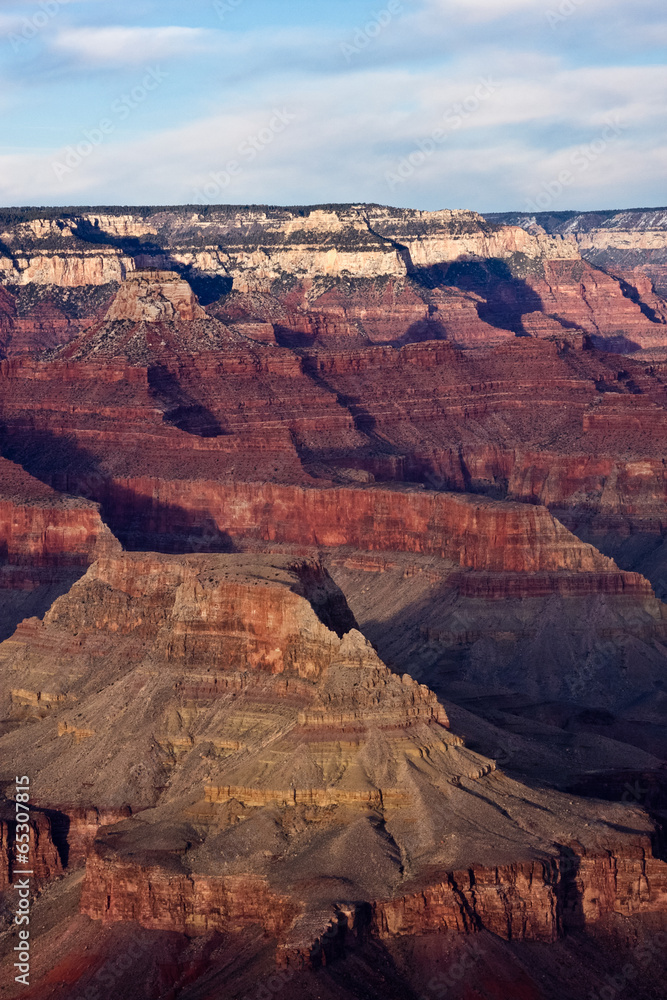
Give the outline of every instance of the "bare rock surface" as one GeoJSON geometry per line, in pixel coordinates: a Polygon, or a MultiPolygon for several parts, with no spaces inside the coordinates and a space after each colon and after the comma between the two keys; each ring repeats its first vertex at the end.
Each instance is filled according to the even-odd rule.
{"type": "Polygon", "coordinates": [[[245,1000],[277,995],[333,1000],[451,996],[452,1000],[578,1000],[604,988],[646,1000],[660,997],[667,907],[667,722],[665,713],[667,535],[665,303],[660,274],[664,220],[658,211],[486,220],[473,212],[422,212],[355,205],[294,208],[7,210],[0,229],[0,673],[0,994],[14,999],[11,883],[17,874],[14,776],[31,774],[33,986],[22,994],[38,1000],[80,1000],[105,977],[118,997],[245,1000]]]}
{"type": "Polygon", "coordinates": [[[150,929],[192,935],[260,926],[280,944],[280,962],[303,964],[332,923],[346,921],[351,933],[365,920],[367,934],[382,939],[446,928],[465,934],[482,926],[507,939],[556,940],[567,926],[595,925],[617,913],[660,913],[667,890],[667,866],[651,855],[651,824],[641,811],[623,805],[595,803],[525,786],[498,772],[495,763],[468,750],[450,730],[447,715],[431,691],[408,677],[391,673],[357,629],[341,593],[318,564],[255,556],[163,556],[136,554],[102,558],[41,621],[26,621],[0,649],[2,672],[28,690],[49,691],[49,711],[35,710],[32,722],[19,710],[20,725],[1,741],[5,781],[20,762],[34,776],[40,808],[76,816],[93,806],[108,820],[126,808],[132,817],[104,828],[87,854],[81,912],[108,923],[135,921],[150,929]]]}

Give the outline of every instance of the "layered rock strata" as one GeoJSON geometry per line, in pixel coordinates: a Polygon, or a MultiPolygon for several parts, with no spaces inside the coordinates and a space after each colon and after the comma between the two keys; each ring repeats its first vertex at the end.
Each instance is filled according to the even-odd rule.
{"type": "MultiPolygon", "coordinates": [[[[27,219],[3,235],[9,279],[0,301],[0,336],[14,356],[44,334],[45,354],[0,362],[0,553],[6,585],[0,594],[0,781],[9,784],[18,767],[33,778],[33,852],[50,892],[66,919],[63,939],[45,927],[38,953],[66,955],[35,987],[41,997],[61,982],[87,984],[87,970],[117,954],[127,926],[148,937],[160,970],[144,980],[147,992],[197,995],[226,948],[257,973],[263,960],[304,976],[346,953],[396,956],[480,937],[507,948],[541,949],[544,963],[580,941],[628,942],[664,920],[665,610],[642,571],[661,587],[665,366],[634,349],[661,340],[661,301],[653,290],[598,271],[580,258],[575,238],[488,224],[472,213],[409,213],[360,206],[333,210],[214,210],[186,219],[174,212],[27,219]],[[103,950],[71,951],[66,935],[103,950]],[[635,358],[599,352],[595,343],[636,354],[635,358]]],[[[1,814],[0,881],[12,876],[13,827],[1,814]]],[[[357,977],[366,991],[374,972],[357,977]]]]}
{"type": "MultiPolygon", "coordinates": [[[[642,288],[642,295],[650,295],[654,287],[663,298],[667,290],[667,210],[662,208],[579,213],[575,212],[550,212],[491,214],[489,220],[505,225],[518,225],[536,234],[556,235],[575,241],[582,256],[596,266],[626,280],[630,286],[639,289],[642,281],[650,284],[642,288]]],[[[665,305],[656,301],[659,309],[665,305]]]]}
{"type": "Polygon", "coordinates": [[[642,811],[621,805],[593,803],[523,786],[498,772],[494,763],[468,750],[449,730],[446,713],[428,688],[391,673],[358,631],[340,592],[317,564],[265,557],[122,555],[101,560],[39,621],[27,622],[0,649],[3,674],[38,688],[46,675],[58,685],[60,698],[52,716],[7,734],[1,741],[4,768],[10,773],[19,757],[34,776],[43,808],[69,801],[76,809],[127,810],[137,814],[101,831],[87,858],[82,911],[107,923],[134,920],[148,928],[191,935],[242,930],[258,924],[281,945],[280,962],[302,964],[332,922],[366,923],[368,935],[383,937],[450,929],[466,934],[486,927],[502,937],[551,942],[569,927],[604,922],[616,913],[649,914],[665,908],[665,865],[650,853],[651,827],[642,811]],[[303,928],[308,924],[312,938],[304,951],[303,928]],[[359,850],[369,862],[359,867],[359,850]]]}
{"type": "MultiPolygon", "coordinates": [[[[137,269],[150,266],[164,272],[176,269],[204,294],[213,314],[226,323],[241,321],[245,327],[272,326],[278,341],[287,344],[401,342],[438,338],[469,346],[499,343],[516,335],[548,337],[579,329],[623,350],[664,345],[664,306],[639,275],[631,287],[581,259],[574,235],[489,223],[474,212],[417,212],[369,206],[339,206],[326,209],[218,209],[188,214],[174,210],[155,211],[149,215],[101,216],[84,210],[75,217],[48,217],[8,222],[0,236],[8,256],[0,259],[0,270],[9,293],[5,347],[14,354],[39,342],[40,312],[62,328],[59,341],[90,326],[103,302],[96,290],[111,290],[137,269]],[[70,303],[50,290],[68,288],[96,305],[77,316],[70,303]]],[[[43,346],[53,346],[53,335],[42,328],[43,346]]]]}
{"type": "Polygon", "coordinates": [[[60,493],[27,474],[21,466],[0,457],[0,588],[33,589],[41,584],[55,582],[60,572],[89,566],[96,557],[115,544],[111,534],[102,522],[98,506],[93,502],[60,493]]]}
{"type": "Polygon", "coordinates": [[[106,315],[105,321],[128,320],[136,322],[189,321],[206,318],[206,314],[198,303],[190,286],[178,273],[169,271],[145,271],[139,270],[129,274],[106,315]]]}

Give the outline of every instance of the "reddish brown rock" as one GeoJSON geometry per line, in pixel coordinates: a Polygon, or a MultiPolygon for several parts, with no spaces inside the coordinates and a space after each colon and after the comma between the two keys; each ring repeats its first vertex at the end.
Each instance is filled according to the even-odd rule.
{"type": "Polygon", "coordinates": [[[121,922],[134,922],[149,929],[173,931],[188,934],[204,934],[214,931],[234,932],[260,926],[268,936],[279,937],[288,930],[298,912],[298,906],[271,890],[267,881],[249,876],[234,876],[227,878],[208,878],[183,872],[179,877],[177,865],[143,868],[136,865],[112,860],[107,863],[93,852],[89,857],[81,900],[82,912],[94,919],[110,924],[121,922]]]}
{"type": "MultiPolygon", "coordinates": [[[[199,287],[212,289],[212,313],[222,320],[271,324],[280,344],[399,343],[442,337],[465,346],[491,345],[516,335],[552,336],[577,326],[621,351],[658,346],[665,343],[663,306],[655,295],[621,280],[581,259],[577,241],[586,253],[578,233],[548,235],[542,227],[490,224],[474,212],[414,212],[368,206],[341,207],[330,211],[247,210],[199,215],[166,211],[152,219],[84,214],[77,220],[42,219],[16,225],[2,235],[12,255],[0,260],[6,281],[19,290],[32,289],[56,325],[66,322],[70,337],[88,328],[99,304],[96,290],[131,276],[138,264],[150,264],[156,274],[176,267],[199,287]],[[49,288],[75,289],[82,299],[93,291],[90,307],[74,318],[47,301],[49,288]],[[135,257],[133,261],[121,248],[131,231],[135,257]],[[82,235],[85,242],[73,244],[72,235],[82,235]],[[153,239],[159,230],[161,252],[153,239]]],[[[127,290],[111,317],[136,315],[136,296],[127,290]]],[[[175,319],[181,308],[163,304],[157,313],[152,305],[144,319],[175,319]]],[[[33,330],[34,345],[52,346],[55,342],[46,329],[33,330]]],[[[30,346],[28,330],[17,330],[12,352],[30,346]]],[[[39,308],[28,322],[39,325],[39,308]]],[[[180,318],[193,317],[191,303],[180,318]]]]}
{"type": "MultiPolygon", "coordinates": [[[[416,936],[452,931],[466,935],[488,930],[502,939],[552,943],[568,933],[612,921],[616,913],[626,917],[663,912],[667,898],[667,870],[665,864],[645,854],[648,845],[638,846],[616,856],[609,852],[598,855],[525,862],[493,868],[478,867],[451,873],[440,883],[424,884],[418,893],[372,903],[365,932],[381,939],[416,936]]],[[[299,950],[292,941],[300,906],[271,892],[267,881],[240,877],[216,878],[178,874],[178,863],[170,867],[143,867],[108,856],[101,846],[89,858],[81,905],[87,915],[105,922],[135,921],[148,928],[200,935],[213,931],[231,933],[259,925],[267,935],[285,940],[278,955],[284,965],[309,963],[316,940],[304,941],[299,950]]],[[[340,903],[334,926],[352,931],[363,922],[363,906],[340,903]]]]}
{"type": "Polygon", "coordinates": [[[217,534],[229,536],[239,546],[255,543],[330,548],[348,546],[367,551],[392,551],[422,553],[450,560],[459,567],[489,573],[532,574],[538,588],[559,587],[558,574],[578,574],[582,581],[570,584],[581,593],[607,587],[610,592],[651,593],[650,585],[637,574],[622,573],[614,563],[562,527],[543,507],[495,501],[471,496],[430,492],[416,488],[321,488],[254,484],[174,483],[146,480],[128,480],[116,485],[105,502],[119,511],[124,499],[133,506],[122,511],[126,518],[142,516],[144,533],[149,537],[159,531],[160,510],[205,510],[217,534]]]}
{"type": "Polygon", "coordinates": [[[462,934],[488,929],[501,938],[553,942],[563,935],[599,922],[609,922],[615,913],[627,917],[640,913],[663,913],[667,897],[667,868],[663,862],[652,857],[650,844],[628,846],[619,856],[610,851],[595,855],[571,851],[557,859],[504,866],[493,869],[474,868],[450,874],[447,881],[401,899],[374,905],[373,927],[380,936],[410,935],[452,929],[462,934]]]}
{"type": "Polygon", "coordinates": [[[139,270],[130,274],[121,287],[105,318],[108,322],[126,320],[135,322],[188,321],[205,318],[206,314],[199,305],[189,284],[175,272],[152,270],[139,270]]]}
{"type": "Polygon", "coordinates": [[[389,672],[354,626],[341,594],[317,564],[257,556],[165,556],[128,554],[101,558],[41,622],[26,622],[0,650],[0,669],[34,688],[39,676],[57,678],[57,696],[50,715],[4,736],[3,749],[8,768],[20,757],[40,791],[43,806],[68,801],[73,857],[78,856],[82,829],[129,816],[100,830],[88,853],[83,912],[109,923],[135,920],[147,928],[191,935],[234,932],[256,926],[281,943],[281,962],[303,962],[305,933],[314,949],[335,914],[371,907],[370,935],[422,934],[449,927],[465,934],[485,927],[506,938],[552,941],[582,916],[584,925],[599,923],[615,912],[649,914],[664,907],[665,864],[652,857],[648,837],[652,827],[640,810],[531,789],[505,777],[448,731],[446,714],[427,687],[389,672]],[[358,850],[373,861],[362,873],[358,866],[358,850]]]}
{"type": "Polygon", "coordinates": [[[52,816],[40,810],[29,809],[30,838],[28,856],[31,862],[29,866],[22,865],[17,862],[16,841],[16,808],[13,801],[3,801],[0,805],[0,892],[5,891],[18,881],[22,873],[29,869],[31,886],[46,883],[63,873],[63,864],[56,842],[58,838],[52,816]]]}
{"type": "MultiPolygon", "coordinates": [[[[85,215],[64,225],[37,220],[2,235],[12,255],[1,260],[11,292],[0,299],[0,338],[10,353],[79,335],[62,350],[0,362],[0,537],[7,641],[0,645],[0,781],[27,767],[38,790],[33,848],[44,880],[86,863],[82,916],[70,915],[72,929],[99,922],[114,941],[130,921],[201,957],[150,989],[182,991],[205,970],[208,942],[266,935],[286,970],[324,964],[350,949],[387,948],[394,956],[428,938],[487,936],[550,950],[566,940],[658,923],[666,907],[665,865],[660,850],[665,610],[637,568],[664,529],[665,374],[662,363],[601,353],[596,347],[660,349],[665,327],[661,297],[639,276],[619,280],[581,260],[575,240],[487,224],[473,213],[412,213],[356,208],[305,213],[245,210],[183,218],[85,215]],[[110,293],[132,264],[117,243],[130,237],[152,251],[110,304],[110,293]],[[27,607],[18,586],[37,587],[41,601],[27,607]],[[128,547],[187,553],[120,552],[108,528],[128,547]],[[572,787],[612,800],[579,798],[572,787]],[[603,537],[606,555],[589,543],[603,537]]],[[[12,830],[1,827],[0,878],[8,884],[12,830]]]]}
{"type": "Polygon", "coordinates": [[[0,587],[30,589],[45,583],[54,582],[60,571],[89,566],[96,557],[115,543],[110,533],[101,520],[97,505],[78,498],[64,496],[30,476],[19,465],[0,458],[0,587]]]}

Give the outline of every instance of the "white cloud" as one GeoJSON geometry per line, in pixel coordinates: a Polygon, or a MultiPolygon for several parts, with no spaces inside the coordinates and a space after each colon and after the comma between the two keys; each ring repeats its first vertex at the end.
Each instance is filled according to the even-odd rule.
{"type": "Polygon", "coordinates": [[[0,37],[8,36],[9,35],[20,32],[25,23],[24,19],[13,15],[0,14],[0,37]]]}
{"type": "Polygon", "coordinates": [[[461,15],[467,19],[476,20],[497,20],[523,10],[535,9],[535,0],[426,0],[426,8],[447,15],[461,15]]]}
{"type": "MultiPolygon", "coordinates": [[[[565,194],[582,205],[613,206],[658,199],[665,154],[660,138],[667,93],[663,65],[625,65],[627,51],[611,66],[610,49],[595,49],[599,38],[611,39],[617,50],[623,45],[622,14],[636,19],[634,38],[649,43],[652,29],[666,18],[657,0],[637,0],[630,15],[625,0],[582,0],[568,20],[569,29],[550,31],[543,14],[563,0],[406,0],[403,14],[348,63],[341,55],[341,45],[355,30],[306,23],[294,29],[264,27],[230,31],[174,27],[73,27],[60,22],[45,44],[61,58],[22,64],[27,87],[37,95],[51,77],[68,81],[70,70],[84,70],[87,83],[99,99],[88,125],[91,130],[109,109],[107,69],[149,65],[173,57],[169,80],[184,83],[182,101],[177,86],[169,86],[169,121],[182,124],[165,131],[150,131],[150,120],[165,120],[162,94],[153,96],[137,120],[115,121],[113,131],[76,169],[57,178],[51,164],[65,155],[57,148],[0,157],[0,203],[189,202],[211,172],[219,173],[249,135],[265,126],[275,105],[298,112],[298,119],[242,167],[217,200],[236,202],[278,202],[348,200],[392,201],[424,207],[522,208],[526,199],[567,164],[579,144],[593,141],[611,115],[623,121],[624,131],[605,156],[580,175],[565,194]],[[473,96],[483,76],[500,85],[455,127],[418,172],[392,193],[384,174],[442,123],[447,110],[473,96]],[[179,66],[178,57],[200,55],[209,81],[198,93],[186,84],[200,63],[179,66]],[[104,85],[94,92],[99,67],[104,85]]],[[[68,132],[66,142],[79,143],[84,135],[68,132]]],[[[72,122],[59,112],[53,128],[72,122]]],[[[26,121],[16,106],[15,121],[26,121]]]]}
{"type": "Polygon", "coordinates": [[[599,68],[567,73],[546,68],[542,79],[505,77],[502,88],[471,114],[403,185],[391,190],[385,176],[437,126],[451,103],[471,93],[476,81],[471,65],[469,78],[457,68],[444,80],[442,72],[365,71],[345,76],[318,76],[306,89],[286,79],[271,96],[246,94],[224,112],[136,139],[117,127],[76,169],[55,175],[52,161],[65,162],[63,149],[0,157],[0,201],[7,203],[168,203],[193,201],[213,174],[219,174],[234,159],[241,167],[212,200],[222,202],[305,202],[369,200],[426,207],[520,208],[568,164],[579,146],[596,140],[611,106],[632,109],[628,125],[585,170],[578,170],[558,207],[622,207],[632,202],[650,203],[662,182],[666,151],[657,130],[636,131],[661,111],[661,67],[599,68]],[[267,127],[275,107],[294,113],[296,119],[251,157],[240,151],[245,140],[267,127]],[[532,129],[519,126],[558,119],[559,146],[550,150],[532,129]],[[417,99],[411,109],[401,105],[406,92],[417,99]]]}
{"type": "Polygon", "coordinates": [[[178,26],[147,28],[110,26],[101,28],[71,28],[59,32],[52,43],[54,49],[75,58],[79,63],[88,66],[100,66],[130,64],[145,64],[151,60],[190,55],[205,48],[208,39],[216,33],[199,29],[178,26]]]}

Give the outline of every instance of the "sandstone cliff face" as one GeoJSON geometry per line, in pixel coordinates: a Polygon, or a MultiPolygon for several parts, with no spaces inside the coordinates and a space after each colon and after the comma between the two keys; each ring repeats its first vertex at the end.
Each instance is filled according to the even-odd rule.
{"type": "Polygon", "coordinates": [[[533,216],[516,213],[489,215],[489,219],[504,225],[519,225],[535,234],[559,235],[563,238],[575,242],[582,256],[596,266],[624,280],[631,289],[635,289],[650,308],[657,308],[659,316],[664,308],[664,297],[667,292],[667,214],[663,208],[612,212],[569,213],[539,213],[533,216]],[[653,287],[658,292],[659,300],[652,297],[653,287]]]}
{"type": "Polygon", "coordinates": [[[189,321],[205,318],[206,314],[197,302],[190,286],[177,273],[168,271],[136,271],[130,275],[122,287],[105,317],[107,321],[128,320],[136,322],[183,321],[189,321]]]}
{"type": "Polygon", "coordinates": [[[548,863],[530,862],[491,869],[474,868],[451,874],[446,882],[392,902],[376,904],[373,911],[373,927],[380,936],[409,935],[452,929],[464,934],[486,929],[507,940],[520,939],[552,943],[562,935],[611,918],[616,913],[627,917],[640,912],[663,912],[667,891],[666,871],[663,863],[646,855],[646,846],[638,845],[619,856],[606,852],[597,856],[572,852],[548,863]]]}
{"type": "Polygon", "coordinates": [[[0,460],[0,587],[30,587],[46,582],[60,570],[88,566],[100,554],[116,544],[110,533],[101,520],[98,507],[94,503],[58,493],[26,474],[21,467],[4,459],[0,460]]]}
{"type": "MultiPolygon", "coordinates": [[[[234,709],[221,731],[215,709],[221,699],[230,709],[247,688],[249,701],[265,701],[264,736],[287,741],[281,751],[275,750],[276,768],[266,767],[262,776],[240,755],[238,767],[227,767],[227,781],[237,792],[223,795],[224,783],[210,779],[205,796],[212,802],[229,798],[295,801],[280,758],[296,752],[300,743],[287,733],[297,724],[306,733],[312,730],[314,742],[341,727],[361,740],[371,711],[377,725],[391,731],[434,725],[439,732],[447,722],[446,714],[430,692],[406,676],[401,680],[388,672],[359,633],[348,630],[353,621],[343,599],[324,572],[315,565],[296,563],[293,571],[284,562],[232,556],[174,558],[130,555],[99,560],[73,590],[55,603],[43,622],[25,621],[3,651],[3,670],[27,688],[43,691],[48,678],[58,711],[56,754],[80,754],[79,746],[85,741],[88,755],[109,750],[109,701],[93,699],[93,716],[86,720],[71,707],[95,684],[96,660],[107,658],[111,675],[152,659],[163,664],[178,692],[173,708],[166,704],[153,747],[156,766],[206,740],[207,727],[221,755],[255,743],[252,725],[256,712],[248,705],[248,719],[234,709]],[[212,706],[208,721],[195,706],[199,700],[212,706]],[[79,648],[68,674],[61,673],[61,664],[79,648]],[[281,719],[282,703],[292,707],[293,721],[281,719]],[[360,685],[351,699],[346,689],[345,678],[360,685]],[[277,700],[276,713],[268,709],[272,699],[277,700]],[[199,664],[217,665],[213,673],[199,664]],[[73,640],[84,628],[80,643],[73,640]]],[[[66,783],[67,793],[60,788],[59,801],[74,802],[84,794],[55,761],[41,770],[43,791],[50,782],[66,783]]],[[[328,782],[314,761],[304,769],[312,785],[303,790],[308,802],[336,795],[335,782],[344,778],[345,766],[328,793],[328,782]]],[[[108,762],[106,777],[99,777],[97,796],[122,798],[124,777],[108,762]],[[117,791],[108,785],[112,771],[117,791]]],[[[363,767],[359,774],[359,802],[381,800],[383,794],[363,777],[363,767]]],[[[350,801],[355,802],[354,765],[348,776],[350,801]]],[[[137,683],[127,676],[120,688],[137,683]]]]}
{"type": "Polygon", "coordinates": [[[240,543],[249,540],[324,547],[349,546],[368,551],[401,551],[425,553],[448,559],[464,569],[493,572],[607,574],[621,578],[618,588],[650,593],[650,587],[635,574],[621,574],[615,564],[562,527],[544,508],[455,494],[437,493],[406,487],[391,489],[339,488],[333,489],[290,487],[255,484],[174,483],[134,480],[122,484],[135,504],[135,512],[145,511],[145,532],[152,533],[150,503],[176,509],[191,509],[197,501],[214,520],[219,530],[240,543]]]}
{"type": "Polygon", "coordinates": [[[107,924],[133,920],[150,929],[176,931],[191,935],[240,931],[258,925],[281,942],[278,953],[279,963],[292,967],[321,961],[321,948],[334,950],[333,927],[353,938],[363,934],[383,940],[455,931],[466,936],[488,930],[502,939],[552,944],[568,933],[611,923],[617,913],[626,917],[663,912],[667,896],[667,874],[663,863],[645,855],[645,849],[639,845],[617,856],[608,852],[596,855],[526,862],[492,868],[477,867],[452,873],[440,884],[424,885],[413,895],[373,903],[368,918],[363,905],[340,902],[332,912],[320,938],[298,940],[303,917],[294,901],[271,891],[266,881],[235,876],[224,878],[182,874],[157,867],[146,868],[116,859],[100,841],[89,859],[81,906],[88,915],[107,924]]]}
{"type": "Polygon", "coordinates": [[[10,772],[19,757],[34,776],[45,806],[57,802],[73,833],[61,832],[75,862],[97,823],[110,822],[89,850],[81,905],[84,913],[108,923],[133,920],[148,928],[194,935],[242,930],[258,924],[281,943],[281,962],[303,964],[338,912],[354,917],[350,896],[372,909],[367,932],[382,938],[449,928],[466,934],[486,927],[503,937],[551,942],[571,926],[597,923],[616,912],[651,914],[664,906],[665,865],[651,856],[646,816],[625,806],[587,802],[525,787],[497,773],[493,762],[469,751],[448,729],[447,714],[427,687],[389,672],[357,630],[339,591],[318,564],[255,556],[167,556],[121,554],[100,559],[68,594],[57,600],[43,622],[26,622],[0,650],[1,670],[29,688],[48,676],[58,696],[50,716],[2,738],[3,759],[10,772]],[[360,846],[372,864],[360,872],[357,857],[360,846]]]}
{"type": "Polygon", "coordinates": [[[104,285],[120,282],[133,268],[132,259],[112,250],[91,252],[84,250],[79,253],[72,251],[25,256],[20,256],[10,261],[6,258],[0,259],[0,270],[4,271],[6,283],[25,285],[31,284],[72,288],[93,285],[104,285]]]}
{"type": "MultiPolygon", "coordinates": [[[[1,235],[13,255],[0,260],[7,284],[44,290],[53,287],[88,289],[117,283],[140,266],[170,269],[175,265],[189,280],[216,288],[218,319],[274,322],[287,342],[303,337],[319,344],[385,342],[442,337],[467,346],[498,343],[512,335],[552,336],[576,326],[622,349],[660,347],[664,342],[664,306],[645,285],[634,283],[632,295],[614,278],[582,262],[574,233],[547,233],[541,228],[490,225],[474,212],[413,212],[362,206],[341,207],[333,211],[315,209],[301,215],[284,210],[249,209],[182,216],[165,210],[149,216],[99,216],[84,212],[77,218],[36,220],[13,227],[1,235]],[[393,315],[387,318],[388,297],[398,299],[393,315]]],[[[17,334],[12,350],[21,349],[22,339],[17,334]]]]}

